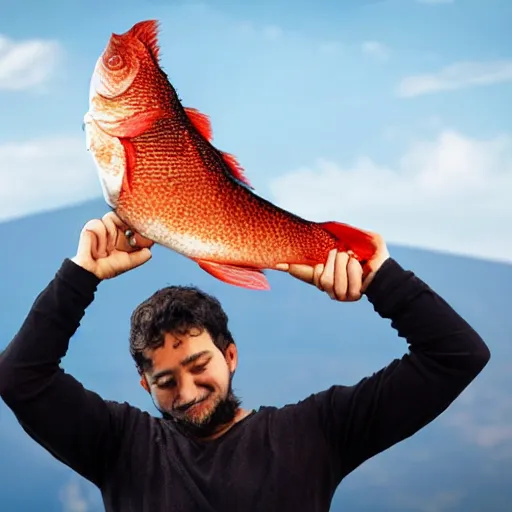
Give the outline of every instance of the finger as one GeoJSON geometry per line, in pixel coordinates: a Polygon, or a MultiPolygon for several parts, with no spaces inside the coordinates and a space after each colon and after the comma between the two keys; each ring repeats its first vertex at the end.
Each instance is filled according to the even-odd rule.
{"type": "Polygon", "coordinates": [[[95,240],[93,240],[90,249],[90,253],[93,258],[94,259],[107,256],[106,248],[107,238],[107,233],[106,228],[104,224],[100,219],[94,219],[86,223],[84,229],[95,234],[95,240]]]}
{"type": "Polygon", "coordinates": [[[138,233],[136,233],[131,230],[127,230],[129,235],[125,233],[127,240],[128,238],[129,245],[133,248],[150,248],[154,245],[153,241],[149,239],[144,237],[138,233]]]}
{"type": "Polygon", "coordinates": [[[133,233],[125,222],[121,220],[119,216],[114,211],[110,211],[103,216],[104,223],[112,234],[113,248],[120,251],[130,253],[137,249],[136,244],[130,239],[133,237],[133,233]]]}
{"type": "Polygon", "coordinates": [[[144,237],[130,229],[128,225],[123,222],[115,213],[110,212],[103,217],[105,223],[115,226],[116,231],[114,248],[117,250],[130,253],[141,248],[150,248],[154,245],[154,241],[144,237]]]}
{"type": "Polygon", "coordinates": [[[98,245],[99,245],[98,236],[96,232],[94,231],[88,231],[91,235],[90,253],[90,257],[94,260],[96,260],[99,258],[99,254],[98,245]]]}
{"type": "Polygon", "coordinates": [[[363,270],[361,264],[354,258],[350,256],[347,266],[348,286],[346,299],[349,301],[355,301],[360,299],[362,295],[363,279],[363,270]]]}
{"type": "MultiPolygon", "coordinates": [[[[105,229],[101,220],[97,219],[93,219],[86,223],[82,230],[81,235],[78,252],[83,256],[96,260],[100,257],[102,249],[102,238],[105,239],[105,229]]],[[[102,255],[106,257],[106,254],[102,255]]]]}
{"type": "Polygon", "coordinates": [[[127,230],[132,234],[124,237],[128,239],[128,245],[124,245],[127,251],[131,251],[135,248],[150,248],[154,245],[154,241],[145,237],[134,231],[123,221],[120,218],[115,212],[110,212],[106,214],[109,218],[117,227],[120,230],[125,234],[127,230]]]}
{"type": "Polygon", "coordinates": [[[334,293],[334,266],[336,258],[337,251],[338,250],[334,249],[329,252],[325,266],[319,280],[319,289],[326,292],[331,298],[335,298],[334,293]]]}
{"type": "Polygon", "coordinates": [[[116,249],[124,252],[131,253],[135,251],[139,250],[143,248],[151,248],[154,244],[154,242],[145,238],[138,234],[133,232],[131,229],[127,229],[122,232],[118,231],[117,239],[116,244],[116,249]]]}
{"type": "Polygon", "coordinates": [[[347,267],[350,257],[346,252],[339,252],[336,256],[335,264],[334,285],[334,294],[336,299],[340,301],[345,301],[347,297],[348,282],[347,267]]]}
{"type": "Polygon", "coordinates": [[[118,215],[113,211],[110,211],[103,216],[103,220],[106,221],[112,222],[119,230],[123,231],[127,229],[128,229],[128,225],[122,221],[118,215]]]}
{"type": "Polygon", "coordinates": [[[107,248],[107,243],[108,235],[107,230],[105,225],[102,221],[98,221],[95,227],[94,231],[96,235],[97,243],[97,257],[108,257],[107,248]]]}
{"type": "Polygon", "coordinates": [[[131,264],[131,268],[136,268],[142,265],[152,258],[152,254],[150,248],[143,248],[133,252],[129,254],[131,264]]]}
{"type": "MultiPolygon", "coordinates": [[[[286,263],[287,271],[291,276],[296,278],[309,284],[313,283],[313,276],[314,268],[310,266],[306,265],[297,264],[293,264],[287,265],[286,263]]],[[[276,267],[280,270],[284,269],[284,264],[280,264],[276,267]]]]}
{"type": "Polygon", "coordinates": [[[317,288],[321,289],[320,281],[323,271],[324,273],[325,265],[323,264],[319,264],[314,267],[313,272],[313,283],[317,288]]]}
{"type": "Polygon", "coordinates": [[[103,222],[107,231],[107,244],[106,248],[109,254],[115,249],[118,237],[120,232],[117,226],[112,217],[111,212],[103,216],[103,222]]]}
{"type": "Polygon", "coordinates": [[[112,232],[113,236],[114,248],[120,251],[130,253],[138,249],[134,236],[134,232],[129,227],[114,211],[110,211],[103,216],[103,220],[105,224],[112,232]]]}
{"type": "Polygon", "coordinates": [[[130,229],[122,230],[117,228],[115,247],[116,250],[124,252],[131,253],[137,250],[136,244],[134,242],[133,233],[130,229]]]}
{"type": "Polygon", "coordinates": [[[93,259],[92,256],[93,248],[97,247],[96,246],[96,236],[93,232],[88,230],[86,225],[82,230],[80,234],[79,244],[77,250],[77,256],[84,260],[88,260],[93,259]]]}

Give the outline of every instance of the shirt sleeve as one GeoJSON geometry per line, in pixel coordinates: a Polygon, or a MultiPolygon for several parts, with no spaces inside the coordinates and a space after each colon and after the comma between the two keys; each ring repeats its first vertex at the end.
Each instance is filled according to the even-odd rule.
{"type": "Polygon", "coordinates": [[[382,318],[391,320],[391,325],[409,345],[408,353],[353,386],[336,385],[305,400],[303,406],[320,412],[320,421],[331,449],[341,479],[366,460],[414,434],[441,414],[479,374],[489,361],[490,353],[485,343],[470,325],[444,300],[413,273],[405,270],[394,259],[387,259],[367,290],[367,297],[376,311],[382,318]]]}
{"type": "Polygon", "coordinates": [[[87,389],[73,377],[60,368],[60,362],[67,352],[70,339],[77,329],[88,305],[92,302],[100,280],[67,258],[48,286],[39,294],[20,329],[6,349],[0,356],[0,395],[26,432],[56,458],[95,484],[100,485],[110,460],[114,460],[120,441],[119,433],[129,409],[129,405],[106,401],[95,393],[87,389]]]}

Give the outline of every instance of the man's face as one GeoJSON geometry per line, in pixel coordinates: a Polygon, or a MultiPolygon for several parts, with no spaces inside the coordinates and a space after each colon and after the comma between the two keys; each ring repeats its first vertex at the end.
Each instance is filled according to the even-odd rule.
{"type": "Polygon", "coordinates": [[[193,329],[187,334],[166,334],[163,346],[145,353],[152,361],[152,368],[142,376],[141,383],[144,388],[151,393],[155,405],[164,416],[173,419],[178,426],[193,434],[205,437],[212,434],[222,424],[232,421],[238,407],[238,403],[231,390],[232,375],[236,367],[237,359],[237,352],[234,344],[230,345],[224,354],[217,348],[208,332],[193,329]]]}

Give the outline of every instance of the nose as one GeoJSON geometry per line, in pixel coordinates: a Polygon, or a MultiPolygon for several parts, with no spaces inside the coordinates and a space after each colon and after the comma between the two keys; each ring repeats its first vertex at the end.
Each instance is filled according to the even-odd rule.
{"type": "Polygon", "coordinates": [[[178,391],[178,396],[176,402],[177,406],[180,407],[187,406],[193,403],[198,397],[198,393],[197,388],[193,379],[189,376],[184,378],[183,378],[179,384],[178,391]]]}

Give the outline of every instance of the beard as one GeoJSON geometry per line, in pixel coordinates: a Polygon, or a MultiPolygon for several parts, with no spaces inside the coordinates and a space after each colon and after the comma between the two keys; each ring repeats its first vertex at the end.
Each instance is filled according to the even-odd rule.
{"type": "MultiPolygon", "coordinates": [[[[161,414],[163,418],[171,422],[180,432],[189,437],[202,438],[206,438],[212,435],[221,427],[233,421],[241,404],[241,400],[234,394],[230,380],[229,388],[225,397],[218,397],[213,406],[206,416],[196,419],[186,416],[186,410],[195,404],[200,403],[202,399],[193,403],[180,408],[178,412],[171,412],[161,409],[155,405],[161,414]]],[[[210,390],[210,392],[203,400],[209,400],[214,390],[210,390]]]]}

